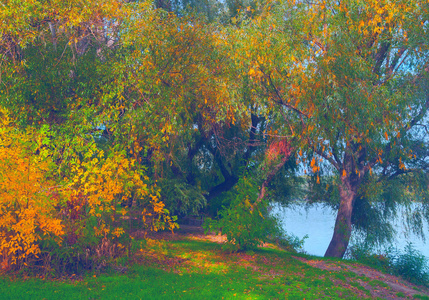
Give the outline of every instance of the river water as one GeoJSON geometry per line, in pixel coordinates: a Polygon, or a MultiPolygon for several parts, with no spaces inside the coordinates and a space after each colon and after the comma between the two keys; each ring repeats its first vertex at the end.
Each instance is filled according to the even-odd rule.
{"type": "MultiPolygon", "coordinates": [[[[301,239],[306,235],[309,235],[304,244],[303,249],[308,254],[319,256],[323,256],[332,238],[336,215],[335,211],[321,204],[315,204],[307,208],[303,205],[296,205],[290,208],[275,208],[272,212],[278,216],[282,223],[283,228],[290,234],[294,235],[301,239]]],[[[429,259],[429,229],[426,222],[423,229],[427,240],[426,243],[413,234],[406,234],[401,218],[403,214],[399,213],[398,219],[394,222],[397,233],[393,246],[399,250],[403,250],[407,243],[411,242],[414,248],[429,259]]]]}

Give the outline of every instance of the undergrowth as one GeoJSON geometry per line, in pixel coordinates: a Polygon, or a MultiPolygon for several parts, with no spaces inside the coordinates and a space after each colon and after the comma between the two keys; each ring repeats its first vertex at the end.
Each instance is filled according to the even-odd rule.
{"type": "Polygon", "coordinates": [[[348,257],[361,263],[378,269],[384,272],[399,276],[410,282],[420,285],[429,286],[429,267],[428,260],[426,257],[413,247],[412,243],[408,243],[402,250],[391,247],[386,249],[380,254],[373,254],[373,248],[363,244],[355,245],[348,250],[348,257]]]}

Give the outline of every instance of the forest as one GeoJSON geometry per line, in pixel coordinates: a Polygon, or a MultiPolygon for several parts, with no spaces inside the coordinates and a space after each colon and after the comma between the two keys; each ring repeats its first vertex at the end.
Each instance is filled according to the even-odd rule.
{"type": "Polygon", "coordinates": [[[391,222],[399,208],[418,202],[421,209],[409,211],[407,220],[410,230],[423,236],[422,225],[429,222],[428,172],[429,168],[428,134],[429,84],[429,0],[154,0],[0,0],[0,264],[3,271],[31,270],[36,273],[76,273],[128,257],[141,249],[130,231],[139,230],[148,236],[153,232],[174,231],[190,220],[204,221],[205,231],[220,232],[228,237],[223,250],[235,252],[255,249],[264,242],[293,243],[270,213],[273,206],[285,207],[299,200],[308,203],[323,203],[337,211],[334,233],[324,257],[341,258],[345,256],[352,234],[361,234],[369,245],[379,245],[391,241],[395,229],[391,222]]]}

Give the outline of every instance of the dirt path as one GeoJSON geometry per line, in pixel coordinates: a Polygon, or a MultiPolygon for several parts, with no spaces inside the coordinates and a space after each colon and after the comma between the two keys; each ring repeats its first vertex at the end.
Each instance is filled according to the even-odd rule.
{"type": "Polygon", "coordinates": [[[405,281],[399,277],[391,275],[385,274],[369,267],[357,264],[347,264],[339,262],[335,262],[313,259],[308,259],[294,256],[294,258],[313,267],[325,270],[334,271],[350,271],[359,276],[364,276],[372,280],[377,280],[386,284],[386,287],[378,286],[373,286],[368,283],[357,278],[349,278],[349,280],[357,281],[361,286],[370,291],[373,297],[379,297],[385,299],[398,299],[401,294],[405,295],[406,298],[413,298],[414,295],[420,295],[429,296],[429,290],[423,287],[419,287],[415,285],[405,281]]]}

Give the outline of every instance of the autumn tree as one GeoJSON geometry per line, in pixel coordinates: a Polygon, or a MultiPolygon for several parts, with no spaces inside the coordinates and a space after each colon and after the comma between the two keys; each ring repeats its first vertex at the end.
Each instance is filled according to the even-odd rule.
{"type": "MultiPolygon", "coordinates": [[[[197,16],[202,17],[209,22],[216,21],[214,20],[218,19],[224,10],[224,6],[222,1],[214,0],[169,0],[169,10],[180,16],[184,16],[190,14],[199,15],[197,16]]],[[[156,3],[160,2],[159,0],[154,2],[156,3]]],[[[159,7],[157,3],[155,7],[159,7]]]]}
{"type": "MultiPolygon", "coordinates": [[[[347,248],[356,216],[357,208],[364,201],[368,201],[369,207],[378,205],[371,201],[384,192],[383,188],[370,190],[371,182],[384,182],[388,179],[402,178],[409,173],[420,174],[428,168],[423,162],[427,156],[427,151],[421,151],[419,158],[411,145],[416,137],[416,127],[423,126],[429,105],[426,85],[428,70],[426,34],[427,4],[422,2],[391,1],[318,1],[314,2],[276,1],[269,5],[262,16],[249,23],[246,31],[239,32],[241,49],[237,54],[237,59],[247,66],[247,72],[263,93],[260,102],[270,111],[277,115],[282,133],[299,149],[298,161],[307,162],[319,185],[322,180],[320,174],[322,167],[336,177],[330,183],[338,197],[338,212],[332,240],[324,256],[342,257],[347,248]]],[[[425,138],[421,135],[421,143],[425,144],[425,138]]],[[[417,193],[425,199],[426,194],[417,193]]]]}
{"type": "Polygon", "coordinates": [[[2,239],[1,251],[5,259],[10,256],[20,259],[34,258],[40,251],[39,244],[53,236],[68,243],[66,249],[72,249],[77,242],[90,243],[85,237],[91,235],[98,241],[109,238],[115,239],[123,234],[122,228],[114,225],[118,201],[133,194],[141,200],[140,210],[146,230],[173,229],[175,224],[159,197],[159,189],[149,181],[140,160],[133,156],[132,143],[118,139],[103,148],[100,142],[100,132],[114,121],[113,129],[124,127],[122,122],[125,109],[123,84],[111,89],[118,81],[114,67],[123,56],[118,50],[119,34],[123,17],[129,13],[129,8],[120,1],[77,1],[72,4],[53,0],[48,5],[42,1],[22,1],[18,3],[11,1],[2,4],[6,9],[0,10],[0,56],[0,106],[12,121],[1,125],[2,141],[1,150],[2,162],[0,191],[6,196],[1,204],[5,222],[2,226],[2,239]],[[43,129],[50,131],[50,139],[32,140],[33,135],[25,135],[27,131],[36,132],[43,129]],[[28,175],[27,183],[20,189],[11,185],[11,181],[21,182],[18,177],[28,175]],[[12,143],[18,133],[22,133],[25,144],[12,143]],[[4,128],[10,123],[14,123],[13,129],[4,128]],[[28,224],[23,232],[18,229],[24,224],[28,224]],[[89,226],[94,220],[98,226],[89,226]]]}
{"type": "Polygon", "coordinates": [[[83,106],[100,97],[101,84],[107,77],[104,72],[111,61],[107,60],[108,52],[115,47],[122,10],[118,9],[123,5],[118,1],[101,2],[97,1],[78,1],[72,5],[59,1],[51,1],[49,5],[41,1],[22,1],[18,3],[6,0],[0,13],[1,25],[0,49],[1,53],[1,79],[0,100],[2,104],[8,106],[13,113],[20,118],[22,124],[43,123],[64,123],[70,116],[70,105],[83,106]]]}
{"type": "MultiPolygon", "coordinates": [[[[0,106],[6,109],[18,130],[49,128],[55,142],[50,143],[48,165],[41,163],[39,170],[26,170],[38,182],[42,172],[55,171],[47,183],[55,182],[63,187],[64,197],[84,202],[92,217],[115,212],[117,202],[140,203],[145,220],[153,219],[152,228],[175,227],[164,202],[167,193],[181,195],[169,204],[179,213],[198,213],[206,202],[232,189],[245,174],[252,174],[252,191],[257,181],[262,183],[259,200],[252,193],[256,205],[261,202],[269,186],[280,182],[287,170],[302,162],[312,175],[310,185],[313,191],[323,191],[338,212],[333,239],[325,255],[342,257],[346,249],[353,229],[371,230],[367,221],[380,205],[391,209],[400,200],[386,201],[394,189],[393,182],[412,186],[407,189],[425,201],[427,195],[419,188],[426,179],[427,157],[425,122],[429,105],[427,91],[427,3],[401,1],[282,1],[213,0],[201,1],[170,0],[144,1],[76,1],[72,3],[56,1],[4,1],[0,16],[0,106]]],[[[14,161],[18,165],[26,154],[19,152],[14,161]]],[[[119,233],[104,223],[104,230],[119,233]]],[[[38,157],[39,153],[30,153],[28,157],[38,157]]]]}

